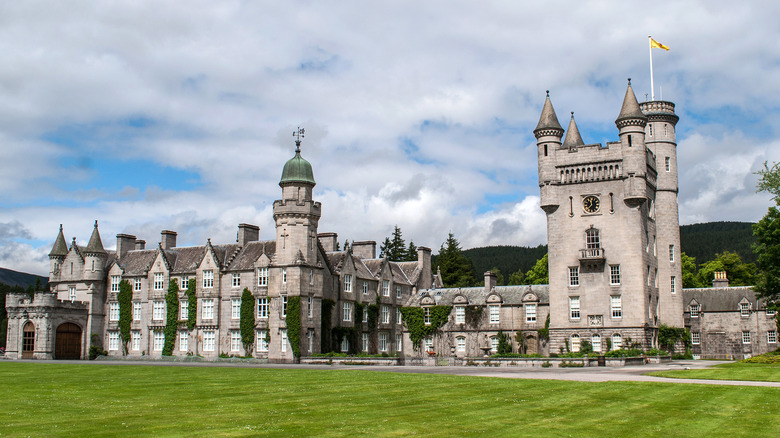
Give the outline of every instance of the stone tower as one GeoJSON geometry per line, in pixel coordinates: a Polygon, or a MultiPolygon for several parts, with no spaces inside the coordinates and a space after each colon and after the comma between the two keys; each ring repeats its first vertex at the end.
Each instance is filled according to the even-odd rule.
{"type": "MultiPolygon", "coordinates": [[[[294,157],[285,163],[279,184],[282,189],[282,199],[274,201],[273,212],[276,230],[276,251],[271,269],[270,278],[278,287],[269,289],[269,298],[275,301],[281,310],[282,319],[269,321],[269,330],[287,338],[286,309],[289,298],[300,297],[302,309],[320,309],[323,296],[324,278],[324,264],[321,260],[317,238],[318,221],[321,216],[321,204],[312,200],[312,192],[315,185],[311,164],[301,156],[300,146],[304,131],[300,130],[296,132],[296,149],[294,157]]],[[[309,331],[313,340],[313,345],[319,346],[319,312],[307,312],[311,317],[301,318],[301,338],[309,331]]],[[[279,357],[291,357],[291,352],[274,351],[279,348],[279,343],[273,343],[269,354],[279,357]]]]}
{"type": "Polygon", "coordinates": [[[577,350],[586,340],[598,351],[606,352],[609,346],[627,345],[628,341],[641,343],[646,348],[657,345],[657,328],[661,321],[680,326],[674,318],[681,319],[682,307],[668,300],[659,301],[659,285],[678,273],[670,273],[669,265],[659,271],[659,242],[665,247],[664,254],[667,261],[669,245],[679,246],[676,199],[676,169],[671,169],[664,182],[659,183],[656,159],[656,149],[670,158],[670,165],[675,165],[673,127],[676,120],[670,103],[649,102],[643,105],[655,120],[648,125],[649,117],[638,103],[629,81],[622,106],[616,121],[620,141],[605,144],[584,144],[572,114],[565,139],[548,94],[535,133],[538,147],[541,207],[547,214],[549,255],[550,325],[550,351],[577,350]],[[657,209],[657,189],[660,185],[675,196],[662,195],[662,209],[657,209]],[[665,122],[667,135],[660,139],[656,132],[665,122]],[[661,307],[668,303],[668,318],[662,318],[661,307]],[[663,228],[660,238],[657,228],[663,228]],[[648,135],[652,125],[653,136],[648,135]]]}
{"type": "Polygon", "coordinates": [[[665,324],[677,327],[684,327],[683,310],[681,258],[678,205],[678,174],[676,150],[676,124],[680,118],[674,112],[675,106],[672,102],[662,101],[648,101],[639,105],[648,119],[646,130],[646,145],[655,157],[657,169],[657,180],[655,208],[658,213],[655,218],[657,238],[659,299],[660,303],[660,321],[665,324]]]}

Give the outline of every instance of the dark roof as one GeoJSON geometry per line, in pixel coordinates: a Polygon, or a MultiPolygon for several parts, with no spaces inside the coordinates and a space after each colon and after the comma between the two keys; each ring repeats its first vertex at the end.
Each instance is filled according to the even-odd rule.
{"type": "Polygon", "coordinates": [[[535,135],[539,131],[552,129],[560,131],[560,134],[563,134],[563,129],[558,121],[557,116],[553,108],[548,91],[541,115],[538,124],[534,131],[535,135]]]}
{"type": "Polygon", "coordinates": [[[574,117],[574,113],[572,111],[570,122],[563,144],[563,148],[576,148],[585,144],[581,136],[575,121],[574,117]]]}
{"type": "Polygon", "coordinates": [[[374,274],[368,268],[363,262],[362,258],[353,255],[352,257],[356,270],[356,275],[358,278],[365,279],[375,280],[376,278],[374,274]]]}
{"type": "Polygon", "coordinates": [[[94,226],[93,231],[85,251],[87,253],[106,254],[99,234],[98,227],[98,223],[96,219],[94,226]]]}
{"type": "Polygon", "coordinates": [[[401,284],[412,285],[409,279],[404,272],[398,265],[398,264],[394,262],[390,262],[389,265],[394,283],[401,284]]]}
{"type": "Polygon", "coordinates": [[[365,265],[375,277],[378,276],[382,266],[383,259],[379,258],[377,259],[362,259],[362,261],[365,265]]]}
{"type": "Polygon", "coordinates": [[[412,261],[408,262],[398,262],[396,263],[406,276],[412,284],[416,284],[419,279],[420,275],[422,271],[419,267],[420,264],[416,261],[412,261]]]}
{"type": "Polygon", "coordinates": [[[276,241],[255,241],[247,243],[243,248],[241,248],[226,268],[226,269],[239,271],[242,270],[252,270],[256,262],[263,254],[267,254],[270,259],[275,253],[276,241]]]}
{"type": "Polygon", "coordinates": [[[146,275],[154,262],[157,254],[157,249],[152,249],[148,250],[129,250],[117,263],[122,269],[125,275],[134,276],[146,275]]]}
{"type": "Polygon", "coordinates": [[[616,124],[624,120],[633,119],[638,119],[647,120],[647,118],[641,110],[635,95],[631,86],[630,79],[629,80],[626,92],[619,116],[616,120],[616,124]]]}
{"type": "Polygon", "coordinates": [[[64,236],[63,231],[62,224],[60,224],[59,232],[49,256],[66,256],[68,252],[68,248],[64,236]]]}
{"type": "Polygon", "coordinates": [[[538,302],[542,304],[549,304],[549,289],[548,285],[524,285],[520,286],[496,286],[491,293],[486,291],[484,287],[452,288],[422,290],[409,301],[415,305],[425,296],[429,296],[433,297],[437,305],[452,305],[455,299],[459,295],[464,296],[468,301],[468,305],[485,305],[487,297],[493,293],[498,294],[502,299],[502,304],[511,305],[517,305],[522,303],[523,297],[530,292],[538,297],[538,302]]]}
{"type": "Polygon", "coordinates": [[[739,303],[745,298],[751,303],[753,310],[763,308],[765,304],[764,300],[757,298],[752,286],[735,286],[731,287],[720,287],[683,289],[683,305],[686,312],[690,303],[694,300],[701,305],[701,311],[735,311],[739,310],[739,303]]]}

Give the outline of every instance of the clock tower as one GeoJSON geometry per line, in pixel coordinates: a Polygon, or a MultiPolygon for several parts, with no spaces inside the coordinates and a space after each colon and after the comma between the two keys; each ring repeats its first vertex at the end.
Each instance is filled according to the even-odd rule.
{"type": "Polygon", "coordinates": [[[681,277],[679,259],[679,227],[677,209],[676,148],[674,129],[677,119],[672,102],[657,101],[638,103],[629,81],[623,103],[616,121],[620,141],[603,144],[584,144],[572,113],[566,134],[559,123],[548,94],[536,129],[541,207],[546,212],[549,254],[550,332],[550,352],[580,351],[588,342],[598,353],[639,342],[644,348],[657,347],[658,326],[662,323],[682,327],[681,277]]]}

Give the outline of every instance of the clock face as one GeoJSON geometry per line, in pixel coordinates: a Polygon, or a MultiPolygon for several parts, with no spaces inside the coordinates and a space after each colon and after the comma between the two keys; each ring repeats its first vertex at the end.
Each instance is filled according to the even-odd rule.
{"type": "Polygon", "coordinates": [[[583,199],[583,207],[586,212],[590,213],[594,213],[598,211],[600,207],[600,202],[598,197],[594,196],[588,196],[583,199]]]}

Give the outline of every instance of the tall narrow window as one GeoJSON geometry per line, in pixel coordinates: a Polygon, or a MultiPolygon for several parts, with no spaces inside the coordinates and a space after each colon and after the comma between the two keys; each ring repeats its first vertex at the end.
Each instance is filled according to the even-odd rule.
{"type": "Polygon", "coordinates": [[[615,350],[620,350],[622,347],[622,335],[618,333],[612,335],[612,349],[615,350]]]}
{"type": "Polygon", "coordinates": [[[343,321],[347,322],[352,321],[352,303],[350,302],[344,302],[343,305],[343,321]]]}
{"type": "Polygon", "coordinates": [[[455,309],[455,322],[459,324],[461,324],[465,323],[465,306],[456,306],[455,309]]]}
{"type": "Polygon", "coordinates": [[[117,302],[112,302],[110,303],[109,304],[109,321],[118,321],[119,319],[119,303],[117,302]]]}
{"type": "Polygon", "coordinates": [[[136,278],[134,281],[134,291],[141,291],[142,289],[142,281],[140,278],[136,278]]]}
{"type": "Polygon", "coordinates": [[[670,172],[670,157],[666,156],[668,157],[665,157],[665,170],[666,172],[670,172]]]}
{"type": "Polygon", "coordinates": [[[632,136],[629,134],[627,137],[628,142],[628,146],[631,147],[632,147],[632,136]]]}
{"type": "Polygon", "coordinates": [[[669,246],[669,260],[670,262],[674,262],[675,257],[674,254],[674,246],[675,245],[671,244],[669,246]]]}
{"type": "Polygon", "coordinates": [[[180,306],[179,319],[184,321],[188,320],[188,300],[186,299],[181,299],[179,302],[180,306]]]}
{"type": "Polygon", "coordinates": [[[289,345],[287,330],[285,330],[287,329],[281,330],[281,351],[283,352],[287,352],[288,348],[288,343],[289,345]]]}
{"type": "Polygon", "coordinates": [[[381,305],[381,319],[383,324],[389,324],[390,322],[390,317],[389,306],[385,305],[381,305]]]}
{"type": "Polygon", "coordinates": [[[580,339],[579,335],[575,334],[574,333],[571,337],[571,351],[574,352],[579,352],[580,350],[580,339]]]}
{"type": "Polygon", "coordinates": [[[203,273],[203,288],[213,288],[214,277],[214,273],[213,270],[204,270],[203,273]]]}
{"type": "Polygon", "coordinates": [[[282,268],[282,283],[286,283],[287,281],[287,270],[286,268],[282,268]]]}
{"type": "Polygon", "coordinates": [[[267,352],[268,350],[268,346],[267,331],[263,330],[259,330],[258,332],[257,330],[257,346],[258,352],[267,352]]]}
{"type": "Polygon", "coordinates": [[[287,311],[288,299],[287,295],[283,295],[282,298],[282,317],[286,319],[287,311]]]}
{"type": "Polygon", "coordinates": [[[591,340],[592,347],[594,352],[599,353],[601,352],[601,336],[597,334],[593,334],[591,340]]]}
{"type": "Polygon", "coordinates": [[[621,296],[611,296],[610,298],[611,310],[611,314],[612,318],[622,318],[622,300],[621,296]]]}
{"type": "Polygon", "coordinates": [[[698,332],[691,332],[691,343],[694,345],[699,345],[700,343],[700,333],[698,332]]]}
{"type": "Polygon", "coordinates": [[[202,319],[207,320],[212,320],[214,317],[214,299],[202,299],[202,306],[201,313],[202,319]]]}
{"type": "Polygon", "coordinates": [[[269,305],[267,297],[262,297],[257,299],[257,314],[258,318],[268,318],[269,310],[269,305]]]}
{"type": "Polygon", "coordinates": [[[268,268],[266,267],[260,267],[262,268],[258,268],[258,286],[267,286],[268,282],[268,268]]]}
{"type": "Polygon", "coordinates": [[[362,291],[363,295],[367,295],[368,293],[368,282],[364,281],[362,284],[362,291]]]}
{"type": "Polygon", "coordinates": [[[111,276],[111,292],[119,292],[119,290],[120,276],[111,276]]]}
{"type": "Polygon", "coordinates": [[[239,298],[235,298],[231,299],[231,319],[240,319],[241,299],[239,298]]]}
{"type": "Polygon", "coordinates": [[[164,286],[164,274],[162,273],[155,273],[154,276],[154,289],[157,290],[163,290],[164,286]]]}
{"type": "Polygon", "coordinates": [[[68,289],[69,296],[69,300],[70,302],[74,302],[76,298],[76,287],[74,286],[69,286],[68,289]]]}
{"type": "Polygon", "coordinates": [[[424,324],[426,325],[430,325],[431,323],[431,314],[430,307],[425,307],[424,310],[424,324]]]}
{"type": "Polygon", "coordinates": [[[240,287],[240,274],[238,273],[233,273],[232,276],[232,287],[240,287]]]}
{"type": "Polygon", "coordinates": [[[570,319],[580,319],[580,297],[569,297],[570,311],[570,319]]]}
{"type": "Polygon", "coordinates": [[[675,276],[671,276],[670,281],[671,293],[674,294],[676,293],[676,278],[675,276]]]}
{"type": "Polygon", "coordinates": [[[310,297],[307,297],[307,316],[308,318],[312,318],[313,314],[313,299],[310,295],[310,297]]]}
{"type": "Polygon", "coordinates": [[[618,285],[621,283],[620,266],[621,265],[610,265],[610,284],[613,285],[618,285]]]}
{"type": "Polygon", "coordinates": [[[142,303],[140,302],[133,302],[133,309],[132,316],[134,321],[141,321],[142,303]]]}
{"type": "Polygon", "coordinates": [[[344,277],[344,292],[352,293],[352,275],[350,274],[345,274],[344,277]]]}
{"type": "Polygon", "coordinates": [[[389,281],[387,280],[383,280],[382,287],[382,295],[385,296],[389,296],[389,281]]]}
{"type": "Polygon", "coordinates": [[[750,304],[748,303],[740,303],[740,313],[742,317],[749,317],[750,315],[750,304]]]}
{"type": "Polygon", "coordinates": [[[579,267],[569,267],[569,286],[578,286],[579,284],[579,267]]]}

